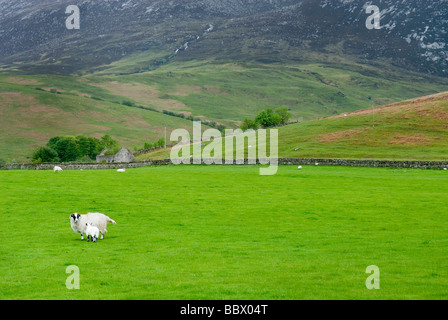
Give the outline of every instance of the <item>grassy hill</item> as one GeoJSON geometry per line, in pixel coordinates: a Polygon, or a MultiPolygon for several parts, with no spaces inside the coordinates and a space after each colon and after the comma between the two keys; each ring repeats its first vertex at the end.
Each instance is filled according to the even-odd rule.
{"type": "MultiPolygon", "coordinates": [[[[111,68],[87,78],[94,82],[101,81],[103,86],[113,91],[117,89],[117,82],[123,85],[130,83],[137,84],[149,93],[146,97],[127,89],[127,94],[142,104],[152,105],[159,110],[168,108],[173,111],[200,116],[234,127],[237,123],[247,117],[253,117],[262,109],[269,107],[289,106],[294,119],[314,119],[357,110],[364,108],[370,97],[375,105],[382,105],[420,96],[445,91],[448,85],[447,79],[413,73],[380,65],[376,67],[361,65],[341,58],[324,63],[307,62],[292,64],[270,64],[237,62],[233,63],[221,63],[213,60],[203,61],[173,61],[152,71],[125,75],[120,75],[119,69],[124,73],[135,71],[135,66],[140,67],[141,56],[137,56],[133,59],[125,59],[119,64],[113,64],[111,68]],[[155,92],[161,100],[174,100],[180,102],[172,106],[150,99],[155,92]],[[117,74],[112,76],[107,70],[116,70],[117,74]]],[[[321,59],[327,61],[328,56],[321,59]]]]}
{"type": "Polygon", "coordinates": [[[375,108],[375,128],[373,128],[373,108],[336,116],[325,119],[296,124],[280,128],[279,133],[280,139],[279,154],[284,157],[311,157],[389,159],[414,160],[448,160],[448,92],[419,98],[375,108]]]}
{"type": "MultiPolygon", "coordinates": [[[[192,129],[191,121],[162,113],[166,111],[213,122],[235,129],[241,120],[247,117],[253,118],[260,110],[270,107],[288,106],[292,114],[291,120],[311,120],[363,109],[367,106],[382,105],[446,90],[448,79],[411,73],[404,73],[399,69],[366,66],[343,60],[290,65],[251,63],[220,63],[216,61],[195,61],[185,62],[173,61],[150,71],[126,74],[118,71],[131,71],[142,62],[142,56],[123,59],[109,68],[119,73],[111,74],[105,70],[86,76],[24,75],[0,73],[0,158],[4,161],[27,161],[34,149],[55,135],[76,135],[99,136],[110,134],[126,147],[142,146],[145,141],[155,141],[163,136],[165,124],[171,130],[178,128],[192,129]]],[[[292,140],[281,149],[287,155],[290,147],[295,145],[296,141],[292,140]]],[[[308,153],[297,156],[314,154],[311,148],[308,153]]],[[[332,143],[327,143],[330,153],[332,143]]],[[[312,122],[303,126],[314,126],[312,122]]]]}
{"type": "MultiPolygon", "coordinates": [[[[279,156],[297,158],[332,158],[365,159],[425,160],[448,160],[448,92],[438,94],[431,95],[379,107],[375,107],[375,125],[373,129],[373,105],[371,108],[321,119],[294,124],[279,128],[279,156]]],[[[159,150],[148,154],[140,156],[138,160],[169,158],[170,150],[159,150]]],[[[247,155],[247,143],[245,146],[247,155]]]]}
{"type": "Polygon", "coordinates": [[[100,137],[105,134],[109,134],[115,138],[123,145],[131,149],[135,146],[142,147],[143,143],[156,141],[164,135],[165,124],[169,131],[176,128],[191,129],[191,121],[165,115],[159,112],[128,106],[121,104],[128,98],[117,95],[113,95],[98,87],[90,86],[81,79],[70,77],[40,76],[22,76],[0,75],[0,158],[4,161],[27,161],[36,147],[47,142],[49,138],[59,135],[78,135],[83,134],[89,136],[100,137]]]}

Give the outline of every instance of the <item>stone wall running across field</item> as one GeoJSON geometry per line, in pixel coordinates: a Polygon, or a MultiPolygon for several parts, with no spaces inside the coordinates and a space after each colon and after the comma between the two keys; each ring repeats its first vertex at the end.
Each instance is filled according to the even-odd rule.
{"type": "Polygon", "coordinates": [[[442,169],[448,167],[448,161],[406,161],[384,160],[357,160],[335,159],[304,159],[284,158],[279,159],[279,164],[284,165],[316,165],[316,162],[318,165],[337,166],[366,167],[380,167],[403,168],[430,169],[442,169]]]}
{"type": "MultiPolygon", "coordinates": [[[[402,161],[380,160],[355,160],[333,159],[308,159],[286,158],[281,158],[277,160],[279,165],[310,165],[339,166],[364,167],[380,167],[403,168],[430,169],[439,169],[448,168],[448,161],[402,161]]],[[[165,160],[159,160],[142,162],[120,163],[72,163],[54,164],[50,163],[34,164],[14,164],[0,165],[0,170],[52,170],[55,165],[59,166],[64,170],[85,170],[108,169],[134,168],[167,165],[173,164],[169,158],[165,160]]],[[[249,161],[245,159],[245,165],[249,161]]],[[[203,159],[203,164],[205,164],[203,159]]]]}

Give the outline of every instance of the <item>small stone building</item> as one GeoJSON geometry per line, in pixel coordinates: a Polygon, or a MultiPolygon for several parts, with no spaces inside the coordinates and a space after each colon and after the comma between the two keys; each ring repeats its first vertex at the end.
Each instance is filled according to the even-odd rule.
{"type": "Polygon", "coordinates": [[[124,147],[118,151],[115,155],[105,155],[108,150],[109,149],[104,149],[101,153],[97,155],[96,160],[97,162],[116,163],[129,163],[134,161],[135,159],[133,153],[128,149],[124,147]]]}

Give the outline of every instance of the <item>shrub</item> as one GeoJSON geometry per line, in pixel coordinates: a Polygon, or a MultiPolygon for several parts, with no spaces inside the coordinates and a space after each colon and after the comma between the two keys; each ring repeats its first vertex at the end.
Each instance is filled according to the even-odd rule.
{"type": "Polygon", "coordinates": [[[165,140],[164,138],[160,138],[156,143],[157,146],[159,147],[163,147],[165,144],[165,140]]]}
{"type": "Polygon", "coordinates": [[[282,119],[280,115],[276,113],[270,108],[266,109],[268,110],[263,110],[259,113],[255,119],[255,122],[259,125],[264,128],[272,127],[278,125],[282,122],[282,119]]]}
{"type": "Polygon", "coordinates": [[[58,157],[58,153],[53,149],[49,147],[45,146],[42,146],[37,149],[34,153],[32,157],[32,161],[35,162],[41,163],[42,162],[60,162],[60,158],[58,157]]]}
{"type": "Polygon", "coordinates": [[[288,107],[284,106],[285,107],[280,107],[276,109],[275,108],[275,113],[279,115],[281,118],[281,124],[286,124],[289,120],[291,115],[288,110],[288,107]]]}
{"type": "Polygon", "coordinates": [[[247,118],[245,120],[244,118],[242,125],[241,123],[240,129],[244,131],[251,129],[256,130],[258,129],[258,125],[257,124],[254,120],[247,118]]]}
{"type": "Polygon", "coordinates": [[[130,101],[123,101],[122,104],[123,105],[131,107],[135,107],[135,103],[134,103],[130,101]]]}
{"type": "Polygon", "coordinates": [[[273,127],[278,125],[287,123],[291,115],[288,111],[288,107],[280,107],[274,110],[270,108],[263,110],[256,116],[255,120],[245,119],[240,127],[243,131],[250,129],[257,130],[259,125],[263,128],[273,127]]]}

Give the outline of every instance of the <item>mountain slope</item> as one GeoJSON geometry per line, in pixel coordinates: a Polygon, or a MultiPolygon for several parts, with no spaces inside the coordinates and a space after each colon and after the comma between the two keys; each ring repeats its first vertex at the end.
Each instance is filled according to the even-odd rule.
{"type": "MultiPolygon", "coordinates": [[[[381,30],[368,30],[365,24],[369,15],[365,12],[367,4],[362,0],[250,0],[175,0],[171,1],[151,0],[100,1],[88,0],[69,0],[32,2],[24,0],[11,1],[0,0],[0,63],[10,70],[31,73],[77,74],[95,69],[139,52],[163,52],[164,58],[181,60],[210,59],[269,62],[279,62],[313,60],[315,53],[348,57],[360,63],[376,65],[378,60],[410,70],[443,76],[448,76],[447,57],[448,32],[446,22],[448,15],[448,0],[434,1],[410,0],[383,0],[375,2],[381,11],[381,30]],[[68,16],[64,11],[69,4],[79,6],[81,14],[81,30],[67,30],[64,23],[68,16]]],[[[321,62],[322,56],[313,62],[321,62]]]]}

